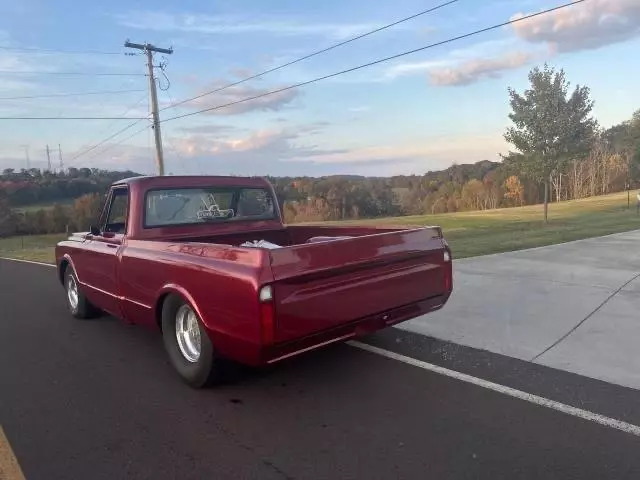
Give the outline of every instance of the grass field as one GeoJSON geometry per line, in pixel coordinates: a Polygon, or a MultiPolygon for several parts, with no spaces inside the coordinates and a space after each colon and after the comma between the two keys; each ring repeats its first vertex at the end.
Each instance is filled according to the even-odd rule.
{"type": "Polygon", "coordinates": [[[47,210],[51,208],[56,204],[63,206],[69,206],[74,204],[75,199],[72,198],[68,199],[62,199],[55,202],[47,202],[31,204],[26,206],[15,207],[14,210],[20,212],[32,212],[43,209],[47,210]]]}
{"type": "Polygon", "coordinates": [[[455,258],[461,258],[516,250],[553,244],[636,229],[640,229],[640,216],[636,215],[635,194],[631,194],[631,208],[627,210],[627,192],[610,195],[549,204],[549,223],[545,225],[543,218],[543,206],[539,205],[484,211],[466,212],[438,215],[414,216],[369,220],[357,222],[361,224],[388,225],[438,225],[443,228],[445,237],[450,244],[455,258]]]}
{"type": "MultiPolygon", "coordinates": [[[[552,244],[632,230],[640,228],[640,217],[636,213],[634,196],[632,196],[631,209],[627,209],[627,192],[600,197],[549,204],[549,223],[544,225],[541,205],[496,210],[438,215],[415,216],[366,220],[352,223],[375,225],[441,225],[446,238],[450,244],[455,258],[460,258],[515,250],[552,244]]],[[[48,262],[54,262],[53,247],[65,235],[43,235],[0,239],[0,256],[48,262]]]]}
{"type": "Polygon", "coordinates": [[[29,260],[50,263],[55,263],[54,250],[55,243],[67,237],[63,234],[54,234],[52,235],[41,235],[19,236],[0,239],[0,257],[5,257],[29,260]]]}

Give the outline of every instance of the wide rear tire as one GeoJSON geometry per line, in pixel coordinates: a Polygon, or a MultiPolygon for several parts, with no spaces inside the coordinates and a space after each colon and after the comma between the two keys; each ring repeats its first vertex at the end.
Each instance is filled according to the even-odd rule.
{"type": "Polygon", "coordinates": [[[190,304],[179,295],[169,295],[164,301],[162,309],[162,330],[165,349],[173,366],[184,382],[194,388],[201,388],[222,383],[226,377],[226,361],[218,356],[200,318],[190,304]]]}

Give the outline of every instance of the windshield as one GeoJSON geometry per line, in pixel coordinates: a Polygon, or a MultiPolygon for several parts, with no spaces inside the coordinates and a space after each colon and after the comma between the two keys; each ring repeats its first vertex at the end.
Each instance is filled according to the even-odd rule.
{"type": "Polygon", "coordinates": [[[200,187],[196,188],[172,189],[160,189],[147,192],[145,204],[145,227],[149,228],[153,227],[173,225],[196,224],[211,222],[222,222],[244,220],[263,220],[275,218],[274,203],[270,193],[266,190],[261,188],[241,188],[200,187]]]}

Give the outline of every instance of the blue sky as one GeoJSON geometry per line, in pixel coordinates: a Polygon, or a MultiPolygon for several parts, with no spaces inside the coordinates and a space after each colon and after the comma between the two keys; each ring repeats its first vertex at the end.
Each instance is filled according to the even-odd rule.
{"type": "MultiPolygon", "coordinates": [[[[420,174],[456,163],[495,160],[509,148],[501,137],[508,123],[507,88],[526,89],[528,69],[546,62],[565,71],[570,82],[590,86],[598,120],[605,127],[629,118],[640,106],[638,51],[640,47],[640,0],[587,0],[583,4],[311,85],[214,112],[163,123],[166,170],[172,173],[315,175],[342,173],[373,175],[420,174]]],[[[0,100],[1,116],[146,116],[148,112],[144,58],[140,56],[48,53],[16,49],[33,48],[122,52],[125,39],[175,48],[167,60],[168,91],[159,91],[161,106],[219,87],[444,2],[445,0],[377,2],[359,0],[296,2],[291,0],[187,2],[117,0],[106,3],[71,1],[25,0],[15,5],[0,4],[0,97],[117,90],[140,91],[107,95],[9,100],[0,100]],[[73,76],[23,73],[32,71],[134,73],[138,76],[73,76]]],[[[439,41],[554,6],[561,2],[526,0],[461,0],[451,5],[327,53],[238,86],[161,113],[164,118],[241,99],[439,41]]],[[[27,145],[33,166],[45,166],[45,145],[61,146],[66,165],[155,171],[150,129],[127,140],[146,120],[85,155],[75,156],[131,123],[126,121],[21,121],[1,120],[0,168],[24,166],[27,145]]]]}

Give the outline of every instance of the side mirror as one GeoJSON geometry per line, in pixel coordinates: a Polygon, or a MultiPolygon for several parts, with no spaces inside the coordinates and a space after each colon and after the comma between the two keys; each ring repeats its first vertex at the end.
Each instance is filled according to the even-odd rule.
{"type": "Polygon", "coordinates": [[[89,229],[91,235],[96,236],[100,236],[101,234],[100,228],[94,225],[91,225],[89,229]]]}

